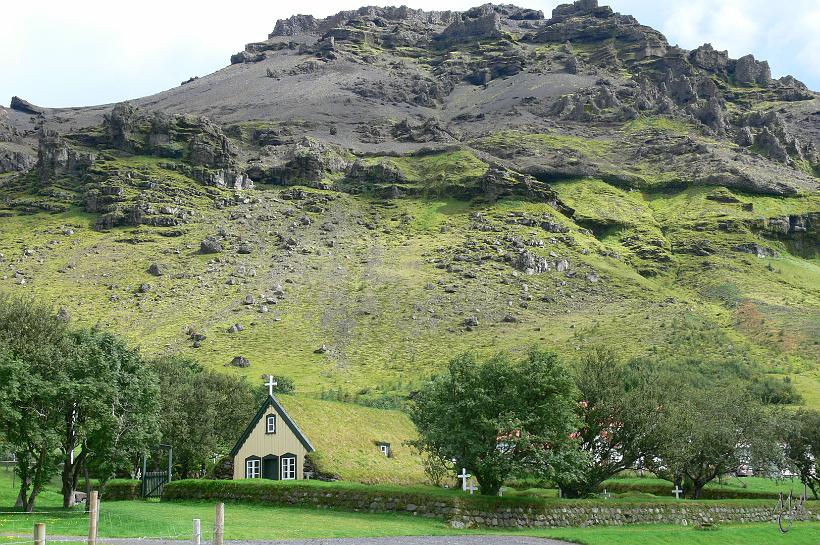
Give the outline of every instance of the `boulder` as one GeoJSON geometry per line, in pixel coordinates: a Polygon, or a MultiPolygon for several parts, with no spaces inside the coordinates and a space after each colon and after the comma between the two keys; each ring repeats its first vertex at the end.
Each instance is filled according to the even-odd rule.
{"type": "Polygon", "coordinates": [[[231,360],[230,365],[235,367],[242,368],[246,368],[250,367],[250,361],[246,358],[242,356],[236,356],[231,360]]]}
{"type": "Polygon", "coordinates": [[[222,243],[212,238],[208,238],[201,241],[200,246],[200,253],[205,254],[214,254],[223,252],[224,250],[222,243]]]}
{"type": "Polygon", "coordinates": [[[156,263],[152,263],[148,269],[149,274],[156,276],[163,276],[166,272],[167,268],[164,264],[156,263]]]}
{"type": "Polygon", "coordinates": [[[67,322],[70,320],[70,314],[68,310],[64,306],[60,306],[56,316],[58,320],[62,321],[67,322]]]}
{"type": "Polygon", "coordinates": [[[733,248],[736,251],[751,254],[756,256],[759,258],[774,257],[776,256],[776,252],[770,248],[761,245],[757,243],[747,243],[738,245],[733,248]]]}

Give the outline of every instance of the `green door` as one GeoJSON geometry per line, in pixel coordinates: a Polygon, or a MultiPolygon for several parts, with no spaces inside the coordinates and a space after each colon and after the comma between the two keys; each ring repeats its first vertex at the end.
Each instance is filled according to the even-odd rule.
{"type": "Polygon", "coordinates": [[[262,460],[262,479],[279,480],[279,457],[274,455],[267,455],[262,460]]]}

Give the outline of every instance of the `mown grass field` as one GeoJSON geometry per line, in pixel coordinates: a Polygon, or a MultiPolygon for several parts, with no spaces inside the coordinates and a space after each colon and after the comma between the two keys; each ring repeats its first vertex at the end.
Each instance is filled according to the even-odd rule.
{"type": "MultiPolygon", "coordinates": [[[[490,534],[548,537],[589,545],[676,545],[680,544],[711,545],[755,545],[759,544],[816,545],[820,523],[797,523],[790,534],[781,535],[774,524],[728,525],[707,531],[687,527],[642,525],[600,528],[560,528],[541,530],[527,529],[511,531],[457,530],[438,520],[399,514],[367,514],[305,508],[283,508],[246,504],[228,503],[226,507],[225,538],[258,540],[427,535],[490,534]]],[[[214,504],[209,502],[103,501],[100,512],[99,535],[103,538],[119,537],[189,539],[193,517],[202,519],[203,540],[212,539],[214,504]]],[[[10,513],[16,493],[12,487],[10,473],[0,469],[0,543],[17,543],[23,537],[30,535],[35,522],[45,522],[49,536],[81,536],[87,534],[87,517],[80,509],[69,511],[62,510],[57,485],[49,487],[39,499],[37,514],[10,513]]]]}

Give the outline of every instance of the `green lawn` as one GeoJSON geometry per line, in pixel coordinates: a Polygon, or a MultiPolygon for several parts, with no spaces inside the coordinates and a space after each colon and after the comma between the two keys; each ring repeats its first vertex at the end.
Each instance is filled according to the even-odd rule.
{"type": "Polygon", "coordinates": [[[639,525],[623,527],[567,529],[557,529],[524,533],[541,537],[551,537],[589,545],[817,545],[820,541],[820,523],[797,523],[789,534],[781,534],[775,524],[757,524],[722,526],[714,530],[700,530],[689,527],[658,525],[639,525]]]}
{"type": "MultiPolygon", "coordinates": [[[[229,503],[226,507],[226,539],[293,539],[347,537],[476,534],[496,533],[557,538],[590,545],[651,545],[680,544],[707,545],[760,544],[817,545],[820,523],[797,523],[789,535],[783,536],[773,524],[723,526],[711,531],[698,530],[690,527],[637,525],[628,527],[532,529],[517,531],[457,530],[450,528],[441,520],[394,514],[366,514],[304,508],[279,508],[229,503]]],[[[202,518],[203,538],[210,539],[213,526],[214,504],[203,502],[162,503],[156,502],[110,502],[102,504],[99,531],[101,537],[159,537],[185,539],[189,537],[193,518],[202,518]]],[[[58,512],[36,515],[0,515],[0,535],[29,535],[35,522],[46,522],[48,535],[84,535],[87,530],[87,519],[81,512],[58,512]]],[[[14,540],[9,536],[0,542],[14,540]]]]}
{"type": "MultiPolygon", "coordinates": [[[[440,520],[400,514],[368,514],[306,508],[288,508],[241,504],[226,504],[226,539],[285,539],[384,536],[480,534],[496,533],[557,538],[590,545],[715,545],[752,544],[817,545],[820,523],[798,523],[788,535],[782,536],[773,524],[757,524],[738,526],[723,526],[711,532],[686,527],[637,525],[628,527],[535,529],[497,531],[483,530],[454,530],[440,520]]],[[[102,502],[99,531],[101,537],[156,537],[187,539],[190,535],[193,518],[201,518],[204,539],[210,539],[213,528],[214,504],[210,502],[123,501],[119,502],[102,502]]],[[[87,518],[81,510],[66,511],[60,508],[61,499],[54,484],[39,497],[37,514],[9,513],[15,497],[10,471],[0,470],[0,544],[21,542],[16,536],[29,536],[35,522],[46,522],[48,535],[84,535],[87,531],[87,518]]]]}

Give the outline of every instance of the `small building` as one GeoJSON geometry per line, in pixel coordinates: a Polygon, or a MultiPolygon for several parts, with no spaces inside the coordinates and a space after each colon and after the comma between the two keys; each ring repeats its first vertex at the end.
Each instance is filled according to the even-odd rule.
{"type": "Polygon", "coordinates": [[[275,480],[293,480],[302,479],[304,475],[304,462],[306,454],[315,450],[310,442],[274,396],[272,387],[269,383],[269,394],[230,453],[234,464],[233,479],[244,479],[261,478],[275,480]]]}

